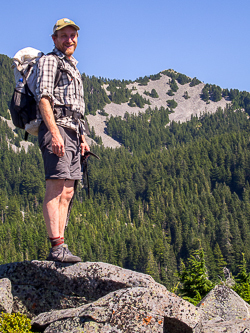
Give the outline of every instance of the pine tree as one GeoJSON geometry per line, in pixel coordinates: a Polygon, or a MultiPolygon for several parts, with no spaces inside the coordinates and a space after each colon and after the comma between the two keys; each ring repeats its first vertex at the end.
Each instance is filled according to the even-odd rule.
{"type": "Polygon", "coordinates": [[[214,276],[215,274],[217,278],[218,277],[222,278],[224,273],[223,272],[223,268],[227,265],[226,261],[225,261],[219,246],[217,242],[216,244],[213,251],[214,252],[215,266],[215,271],[214,276]]]}
{"type": "Polygon", "coordinates": [[[235,279],[236,284],[235,285],[233,288],[234,291],[238,293],[239,296],[243,298],[246,302],[250,304],[250,273],[247,272],[247,266],[245,258],[244,253],[242,253],[242,261],[240,265],[239,266],[239,270],[240,270],[235,279]]]}
{"type": "Polygon", "coordinates": [[[199,303],[204,296],[214,287],[213,283],[209,280],[205,263],[204,252],[203,248],[200,247],[198,250],[194,250],[190,256],[187,261],[187,267],[182,261],[182,270],[179,276],[181,284],[180,291],[182,297],[195,305],[199,303]]]}

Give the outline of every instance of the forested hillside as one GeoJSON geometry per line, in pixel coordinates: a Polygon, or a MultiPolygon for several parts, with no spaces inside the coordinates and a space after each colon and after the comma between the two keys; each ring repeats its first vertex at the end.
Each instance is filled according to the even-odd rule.
{"type": "MultiPolygon", "coordinates": [[[[121,147],[116,149],[106,148],[102,145],[95,145],[91,149],[101,157],[99,161],[93,158],[89,160],[90,200],[87,196],[86,189],[79,185],[77,195],[66,234],[66,241],[74,253],[89,261],[103,261],[149,274],[169,288],[175,284],[178,278],[175,274],[181,268],[181,260],[186,261],[192,251],[198,248],[200,243],[204,249],[209,276],[214,282],[222,272],[222,263],[226,262],[228,268],[236,275],[244,251],[247,264],[250,260],[250,137],[250,126],[248,113],[249,93],[233,90],[224,92],[231,99],[231,106],[224,110],[220,109],[215,113],[192,117],[190,121],[182,123],[169,122],[169,116],[175,111],[163,107],[155,109],[149,106],[146,112],[135,115],[127,113],[124,117],[110,117],[107,121],[107,133],[120,142],[121,147]]],[[[16,153],[9,146],[8,142],[18,145],[21,138],[19,130],[15,135],[5,122],[1,119],[0,129],[0,263],[34,259],[45,259],[49,248],[42,213],[42,203],[44,192],[44,176],[42,159],[35,139],[27,154],[24,150],[16,153]]],[[[109,84],[111,91],[118,83],[111,80],[90,78],[83,75],[86,92],[86,102],[92,110],[104,107],[110,100],[101,85],[109,84]]],[[[3,89],[0,95],[1,100],[8,105],[11,92],[3,89]]],[[[0,72],[5,78],[12,75],[8,71],[4,72],[0,66],[0,72]]],[[[190,85],[192,80],[187,83],[185,77],[179,75],[177,79],[190,85]]],[[[125,83],[121,81],[119,84],[126,97],[125,83]]],[[[6,117],[7,110],[4,106],[0,115],[6,117]]],[[[3,61],[10,65],[9,60],[3,55],[3,61]]],[[[214,90],[208,86],[208,93],[212,95],[214,90]]],[[[145,84],[147,79],[139,80],[141,84],[145,84]]],[[[118,97],[115,90],[111,98],[118,97]]],[[[152,76],[149,80],[157,79],[157,76],[152,76]]]]}
{"type": "Polygon", "coordinates": [[[12,95],[12,93],[14,86],[14,75],[12,70],[11,69],[12,60],[6,56],[0,54],[0,115],[6,118],[6,119],[10,119],[10,117],[7,111],[9,106],[12,95]]]}

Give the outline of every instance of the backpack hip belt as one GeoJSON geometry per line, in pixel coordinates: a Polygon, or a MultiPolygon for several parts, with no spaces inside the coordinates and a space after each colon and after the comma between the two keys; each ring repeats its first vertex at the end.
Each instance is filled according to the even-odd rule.
{"type": "Polygon", "coordinates": [[[54,106],[54,112],[55,118],[56,120],[60,118],[66,117],[70,117],[75,120],[79,120],[84,117],[83,116],[80,112],[74,111],[72,111],[69,107],[63,106],[54,106]]]}

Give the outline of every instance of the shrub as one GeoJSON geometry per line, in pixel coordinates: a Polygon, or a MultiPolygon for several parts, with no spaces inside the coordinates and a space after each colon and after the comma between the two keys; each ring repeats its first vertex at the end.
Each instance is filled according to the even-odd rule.
{"type": "Polygon", "coordinates": [[[156,90],[154,89],[152,89],[151,92],[150,96],[153,98],[159,98],[159,96],[156,90]]]}
{"type": "Polygon", "coordinates": [[[170,82],[170,87],[173,92],[177,92],[178,88],[179,89],[177,84],[174,78],[172,78],[172,80],[170,82]]]}
{"type": "Polygon", "coordinates": [[[200,79],[199,81],[195,76],[190,83],[190,87],[196,86],[197,85],[201,83],[200,79]]]}
{"type": "Polygon", "coordinates": [[[137,93],[133,95],[132,96],[129,103],[127,104],[131,107],[133,107],[137,106],[141,108],[143,108],[145,104],[151,105],[150,104],[149,100],[147,100],[137,93]]]}
{"type": "Polygon", "coordinates": [[[167,94],[170,96],[174,96],[174,92],[170,89],[171,90],[168,90],[167,94]]]}
{"type": "Polygon", "coordinates": [[[176,73],[173,69],[169,69],[169,70],[162,71],[161,73],[164,75],[168,76],[172,78],[175,78],[176,77],[176,73]]]}
{"type": "Polygon", "coordinates": [[[9,314],[7,313],[1,313],[0,320],[0,332],[3,333],[26,333],[33,332],[31,329],[31,320],[25,315],[18,313],[9,314]]]}
{"type": "Polygon", "coordinates": [[[219,86],[206,84],[203,88],[202,91],[201,98],[206,102],[210,101],[208,100],[210,99],[215,102],[217,102],[221,100],[222,96],[222,90],[219,86]]]}
{"type": "Polygon", "coordinates": [[[154,75],[150,75],[150,79],[154,81],[159,80],[161,77],[160,73],[154,75]]]}
{"type": "Polygon", "coordinates": [[[151,93],[147,91],[144,91],[144,94],[153,98],[159,98],[159,96],[154,88],[153,90],[152,88],[151,93]]]}
{"type": "Polygon", "coordinates": [[[174,71],[175,70],[169,69],[170,70],[166,70],[161,73],[172,78],[173,79],[177,80],[178,83],[182,85],[183,85],[190,82],[191,80],[190,78],[185,75],[174,71]]]}
{"type": "Polygon", "coordinates": [[[183,85],[190,82],[191,80],[190,78],[183,74],[178,74],[177,78],[176,78],[179,84],[183,85]]]}
{"type": "Polygon", "coordinates": [[[99,114],[103,116],[109,116],[109,114],[104,111],[106,110],[103,109],[99,111],[99,114]]]}
{"type": "Polygon", "coordinates": [[[147,85],[149,81],[149,77],[145,76],[143,78],[141,77],[140,77],[134,81],[137,82],[138,82],[140,86],[146,86],[147,85]]]}
{"type": "Polygon", "coordinates": [[[177,102],[173,99],[174,100],[167,100],[168,106],[170,109],[173,109],[177,107],[178,106],[177,102]]]}
{"type": "Polygon", "coordinates": [[[205,86],[202,90],[201,99],[206,102],[208,102],[210,97],[209,95],[209,91],[205,86]]]}

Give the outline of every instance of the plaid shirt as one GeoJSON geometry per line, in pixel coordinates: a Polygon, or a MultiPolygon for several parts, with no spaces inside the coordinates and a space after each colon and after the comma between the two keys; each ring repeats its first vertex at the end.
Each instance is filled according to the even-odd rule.
{"type": "MultiPolygon", "coordinates": [[[[69,107],[72,111],[76,111],[84,115],[85,109],[83,86],[81,76],[79,71],[76,66],[77,62],[73,56],[69,59],[60,51],[56,48],[52,51],[58,56],[62,63],[63,71],[57,87],[54,88],[55,77],[57,72],[58,63],[56,57],[52,55],[48,55],[41,57],[38,63],[37,70],[37,76],[36,99],[37,103],[39,103],[42,97],[49,97],[53,106],[51,107],[63,105],[69,107]]],[[[57,119],[57,123],[61,123],[61,118],[57,119]]]]}

